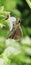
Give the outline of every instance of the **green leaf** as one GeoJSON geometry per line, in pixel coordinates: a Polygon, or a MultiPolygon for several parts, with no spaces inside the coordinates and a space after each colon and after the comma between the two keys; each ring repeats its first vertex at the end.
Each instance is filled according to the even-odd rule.
{"type": "Polygon", "coordinates": [[[4,10],[4,6],[1,6],[0,8],[0,12],[1,14],[4,10]]]}
{"type": "Polygon", "coordinates": [[[26,0],[26,1],[30,8],[31,10],[31,0],[26,0]]]}
{"type": "Polygon", "coordinates": [[[14,16],[18,18],[19,17],[21,17],[21,13],[18,9],[14,9],[13,11],[12,9],[12,14],[13,12],[14,16]]]}
{"type": "Polygon", "coordinates": [[[0,37],[0,54],[3,53],[4,49],[6,48],[5,39],[4,37],[0,37]]]}

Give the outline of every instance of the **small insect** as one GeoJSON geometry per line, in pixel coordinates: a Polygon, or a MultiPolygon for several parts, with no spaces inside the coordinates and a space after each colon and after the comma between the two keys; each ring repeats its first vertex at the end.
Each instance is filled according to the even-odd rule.
{"type": "Polygon", "coordinates": [[[22,38],[23,34],[22,29],[20,23],[21,22],[20,18],[13,17],[11,16],[6,16],[9,18],[5,18],[9,20],[10,24],[10,31],[7,37],[7,39],[12,38],[10,39],[18,40],[22,38]]]}

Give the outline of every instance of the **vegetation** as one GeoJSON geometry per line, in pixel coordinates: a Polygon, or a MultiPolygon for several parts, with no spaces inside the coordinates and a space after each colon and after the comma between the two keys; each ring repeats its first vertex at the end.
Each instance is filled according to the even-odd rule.
{"type": "Polygon", "coordinates": [[[0,0],[0,65],[31,65],[31,0],[0,0]],[[9,22],[10,21],[6,20],[5,19],[7,15],[8,14],[10,13],[8,12],[12,12],[13,16],[17,18],[20,18],[21,20],[21,25],[23,33],[23,38],[18,41],[17,41],[13,39],[6,39],[8,32],[10,31],[9,26],[9,22]]]}

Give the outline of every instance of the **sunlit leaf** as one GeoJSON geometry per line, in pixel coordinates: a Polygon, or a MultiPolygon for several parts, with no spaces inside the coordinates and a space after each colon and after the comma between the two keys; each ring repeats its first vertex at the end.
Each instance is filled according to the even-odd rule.
{"type": "Polygon", "coordinates": [[[31,0],[26,0],[26,1],[28,4],[31,9],[31,0]]]}
{"type": "Polygon", "coordinates": [[[1,6],[0,8],[0,12],[1,14],[4,10],[4,6],[1,6]]]}

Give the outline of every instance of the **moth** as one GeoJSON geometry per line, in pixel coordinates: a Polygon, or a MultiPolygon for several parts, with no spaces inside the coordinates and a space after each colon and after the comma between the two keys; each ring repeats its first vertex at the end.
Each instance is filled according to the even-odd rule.
{"type": "Polygon", "coordinates": [[[7,20],[8,19],[10,22],[10,26],[11,26],[9,34],[7,35],[7,39],[11,39],[18,40],[22,38],[23,34],[22,29],[20,24],[21,22],[20,18],[18,18],[11,16],[9,16],[11,17],[7,16],[8,18],[5,19],[7,20]]]}

